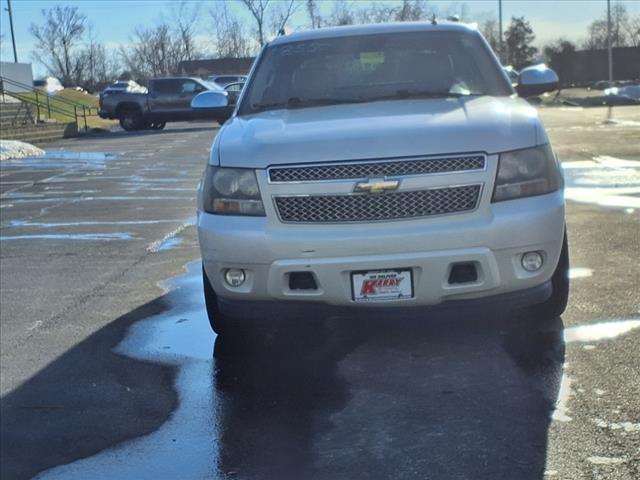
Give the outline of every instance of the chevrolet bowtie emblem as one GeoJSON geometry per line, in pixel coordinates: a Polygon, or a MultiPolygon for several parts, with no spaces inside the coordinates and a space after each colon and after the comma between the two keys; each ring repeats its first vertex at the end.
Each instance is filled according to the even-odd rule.
{"type": "Polygon", "coordinates": [[[381,181],[370,181],[357,183],[355,187],[355,192],[381,193],[385,191],[395,190],[398,189],[400,182],[397,180],[383,180],[381,181]]]}

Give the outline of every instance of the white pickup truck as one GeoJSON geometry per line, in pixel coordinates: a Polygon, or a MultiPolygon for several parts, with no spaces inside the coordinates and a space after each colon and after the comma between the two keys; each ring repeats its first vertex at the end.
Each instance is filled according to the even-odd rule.
{"type": "MultiPolygon", "coordinates": [[[[506,305],[531,306],[542,316],[558,316],[566,307],[569,285],[562,173],[537,112],[523,98],[557,88],[558,76],[543,65],[522,70],[516,92],[482,35],[473,26],[432,22],[328,28],[282,36],[265,46],[258,57],[232,116],[216,135],[199,191],[198,227],[203,263],[204,292],[211,325],[219,334],[256,320],[275,306],[329,305],[368,308],[412,306],[417,307],[494,300],[506,305]]],[[[193,99],[192,108],[220,108],[227,99],[216,92],[204,92],[193,99]]]]}

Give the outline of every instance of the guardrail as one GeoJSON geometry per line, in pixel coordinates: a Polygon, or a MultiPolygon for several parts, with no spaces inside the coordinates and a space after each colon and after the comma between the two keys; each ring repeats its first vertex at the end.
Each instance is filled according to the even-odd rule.
{"type": "Polygon", "coordinates": [[[83,121],[85,133],[88,129],[87,116],[98,115],[98,107],[92,107],[64,98],[54,97],[54,102],[48,94],[28,85],[5,78],[0,76],[0,93],[13,97],[36,108],[38,122],[43,115],[45,118],[54,119],[54,114],[59,117],[66,118],[75,123],[79,130],[81,127],[81,121],[83,121]],[[23,90],[16,92],[8,90],[6,87],[12,87],[23,90]],[[31,95],[35,94],[35,98],[31,95]]]}

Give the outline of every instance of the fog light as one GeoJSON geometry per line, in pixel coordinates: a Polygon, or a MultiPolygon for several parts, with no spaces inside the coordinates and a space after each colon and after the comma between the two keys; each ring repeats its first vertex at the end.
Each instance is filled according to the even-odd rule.
{"type": "Polygon", "coordinates": [[[522,255],[521,263],[524,269],[529,272],[534,272],[538,270],[542,267],[543,261],[542,255],[538,252],[527,252],[522,255]]]}
{"type": "Polygon", "coordinates": [[[235,269],[227,269],[224,274],[224,277],[227,284],[233,287],[237,287],[241,286],[244,282],[246,278],[244,270],[240,269],[235,269]]]}

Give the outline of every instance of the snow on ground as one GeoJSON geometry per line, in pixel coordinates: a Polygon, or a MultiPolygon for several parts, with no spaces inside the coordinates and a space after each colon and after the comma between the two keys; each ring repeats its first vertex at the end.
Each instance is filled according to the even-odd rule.
{"type": "Polygon", "coordinates": [[[0,161],[18,158],[43,155],[45,151],[31,144],[15,140],[0,140],[0,161]]]}

